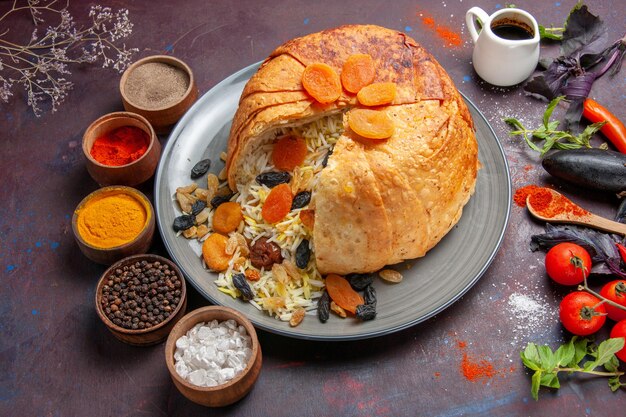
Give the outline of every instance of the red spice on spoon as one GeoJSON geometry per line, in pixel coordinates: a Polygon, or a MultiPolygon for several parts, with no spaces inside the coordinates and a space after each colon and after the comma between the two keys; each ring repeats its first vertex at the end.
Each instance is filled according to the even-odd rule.
{"type": "Polygon", "coordinates": [[[148,134],[140,128],[133,126],[123,126],[106,133],[95,140],[89,154],[98,162],[104,165],[113,166],[123,166],[135,161],[145,154],[149,146],[150,139],[148,134]]]}
{"type": "Polygon", "coordinates": [[[516,191],[514,197],[515,204],[525,208],[527,199],[532,206],[535,212],[540,215],[547,218],[551,218],[558,215],[569,214],[576,216],[586,216],[590,214],[588,211],[581,208],[562,195],[553,193],[549,188],[535,186],[535,184],[520,188],[516,191]]]}

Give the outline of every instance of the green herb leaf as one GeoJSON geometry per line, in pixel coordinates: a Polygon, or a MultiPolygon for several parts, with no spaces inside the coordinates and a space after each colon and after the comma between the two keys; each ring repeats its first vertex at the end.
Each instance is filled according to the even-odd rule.
{"type": "Polygon", "coordinates": [[[563,39],[563,34],[564,28],[547,28],[542,25],[538,25],[539,29],[540,38],[543,39],[549,39],[553,40],[560,41],[563,39]],[[556,32],[561,32],[559,33],[556,32]]]}
{"type": "Polygon", "coordinates": [[[568,367],[576,367],[584,359],[587,354],[588,350],[589,339],[586,338],[580,339],[576,336],[574,336],[571,341],[573,343],[575,351],[575,355],[572,361],[568,365],[568,367]]]}
{"type": "Polygon", "coordinates": [[[537,401],[538,399],[538,395],[539,389],[541,385],[542,374],[543,374],[541,370],[537,370],[533,375],[532,378],[531,393],[533,398],[537,401]]]}
{"type": "Polygon", "coordinates": [[[611,390],[612,391],[614,392],[624,385],[620,381],[619,376],[617,376],[609,378],[608,383],[611,390]]]}
{"type": "Polygon", "coordinates": [[[532,370],[537,371],[541,370],[541,361],[537,349],[537,345],[533,343],[528,343],[527,347],[520,354],[521,359],[525,366],[532,370]]]}
{"type": "Polygon", "coordinates": [[[592,362],[596,365],[592,369],[598,366],[602,366],[610,361],[614,357],[616,352],[620,351],[624,345],[624,338],[612,338],[604,341],[599,345],[597,350],[596,357],[595,361],[592,362]]]}
{"type": "Polygon", "coordinates": [[[541,378],[540,385],[552,388],[560,388],[560,383],[556,372],[545,372],[541,378]]]}
{"type": "Polygon", "coordinates": [[[575,349],[573,344],[571,340],[569,342],[560,346],[555,352],[555,357],[556,355],[557,362],[556,366],[567,366],[574,359],[575,353],[575,349]]]}

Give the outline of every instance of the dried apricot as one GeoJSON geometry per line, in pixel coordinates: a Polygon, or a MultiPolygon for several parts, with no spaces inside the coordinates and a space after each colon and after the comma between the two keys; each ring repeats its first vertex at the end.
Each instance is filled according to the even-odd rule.
{"type": "Polygon", "coordinates": [[[227,234],[237,229],[240,223],[243,219],[243,216],[241,208],[239,204],[235,202],[226,202],[219,205],[215,210],[212,221],[213,230],[223,234],[227,234]]]}
{"type": "Polygon", "coordinates": [[[313,230],[314,226],[315,218],[315,214],[314,210],[308,209],[303,209],[299,214],[300,219],[303,225],[309,229],[309,230],[313,230]]]}
{"type": "Polygon", "coordinates": [[[392,82],[382,82],[368,85],[358,91],[357,98],[360,103],[367,106],[377,106],[389,104],[393,101],[396,95],[396,84],[392,82]]]}
{"type": "Polygon", "coordinates": [[[303,163],[307,153],[307,146],[305,140],[302,138],[288,135],[281,138],[274,144],[272,155],[272,160],[276,168],[283,171],[292,171],[303,163]]]}
{"type": "Polygon", "coordinates": [[[279,184],[271,190],[265,201],[261,212],[263,219],[269,223],[275,223],[281,220],[290,212],[293,199],[293,197],[290,186],[287,184],[279,184]]]}
{"type": "Polygon", "coordinates": [[[358,305],[364,304],[364,300],[360,294],[353,290],[349,282],[344,278],[335,274],[329,274],[326,278],[326,289],[331,299],[340,307],[354,314],[356,311],[358,305]]]}
{"type": "Polygon", "coordinates": [[[340,79],[334,69],[326,64],[320,63],[314,63],[307,66],[304,70],[302,77],[302,83],[305,90],[317,101],[324,104],[333,102],[339,98],[342,92],[340,79]]]}
{"type": "Polygon", "coordinates": [[[394,132],[395,128],[393,122],[384,111],[380,111],[368,109],[352,109],[348,114],[348,123],[350,128],[357,134],[365,138],[372,139],[385,139],[390,137],[394,132]]]}
{"type": "Polygon", "coordinates": [[[375,77],[375,68],[373,58],[368,54],[354,54],[349,56],[343,66],[340,78],[343,86],[346,90],[352,93],[358,93],[360,89],[372,83],[375,77]]]}
{"type": "Polygon", "coordinates": [[[231,258],[226,252],[226,247],[228,240],[225,236],[218,233],[213,233],[205,240],[202,246],[202,253],[204,261],[208,268],[215,271],[223,271],[228,268],[228,264],[231,258]]]}

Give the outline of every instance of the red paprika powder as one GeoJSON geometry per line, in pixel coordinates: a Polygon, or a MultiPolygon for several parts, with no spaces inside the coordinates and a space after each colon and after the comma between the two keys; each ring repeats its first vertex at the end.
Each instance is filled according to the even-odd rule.
{"type": "Polygon", "coordinates": [[[111,166],[120,166],[128,164],[137,160],[147,151],[150,139],[148,133],[138,127],[132,126],[123,126],[106,133],[95,140],[90,151],[91,156],[101,164],[111,166]]]}
{"type": "Polygon", "coordinates": [[[520,206],[525,207],[527,198],[536,212],[542,216],[547,218],[551,218],[561,214],[571,214],[577,216],[585,216],[591,213],[577,206],[568,199],[560,194],[555,195],[547,188],[531,185],[520,188],[515,192],[514,199],[515,203],[520,206]]]}

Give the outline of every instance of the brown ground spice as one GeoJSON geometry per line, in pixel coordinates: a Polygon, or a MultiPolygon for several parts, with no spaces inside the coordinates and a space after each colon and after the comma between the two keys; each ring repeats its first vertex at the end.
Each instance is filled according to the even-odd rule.
{"type": "Polygon", "coordinates": [[[190,82],[189,76],[184,70],[168,64],[159,62],[150,62],[139,66],[130,73],[124,87],[124,91],[130,101],[134,104],[140,107],[150,109],[156,109],[165,107],[174,103],[183,97],[189,86],[190,82]]]}

